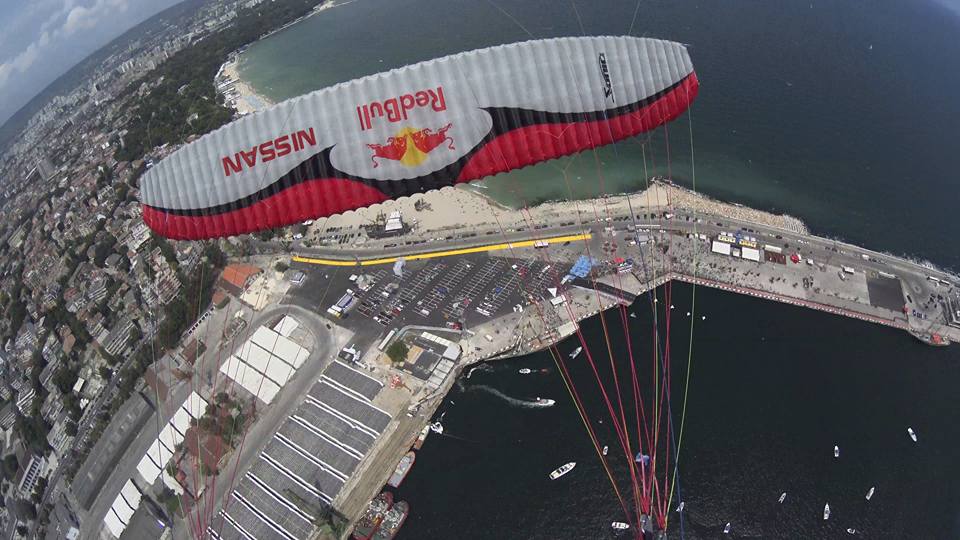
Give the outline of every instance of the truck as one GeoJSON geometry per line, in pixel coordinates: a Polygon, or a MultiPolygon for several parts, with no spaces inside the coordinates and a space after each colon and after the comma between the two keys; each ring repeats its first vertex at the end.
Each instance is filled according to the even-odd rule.
{"type": "Polygon", "coordinates": [[[549,247],[549,242],[548,242],[544,240],[538,240],[534,242],[534,248],[540,249],[549,247]]]}

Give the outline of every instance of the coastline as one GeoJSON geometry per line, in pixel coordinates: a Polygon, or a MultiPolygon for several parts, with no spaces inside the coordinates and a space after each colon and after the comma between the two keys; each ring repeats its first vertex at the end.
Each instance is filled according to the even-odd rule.
{"type": "Polygon", "coordinates": [[[459,185],[393,200],[316,221],[312,228],[316,233],[331,227],[358,227],[375,221],[381,213],[386,216],[396,211],[400,212],[404,220],[414,226],[413,235],[460,230],[471,231],[484,228],[512,232],[519,227],[532,227],[536,224],[563,217],[584,224],[605,219],[608,214],[629,212],[631,207],[637,215],[674,208],[690,209],[701,215],[730,217],[804,234],[810,233],[807,227],[801,220],[785,214],[779,215],[719,201],[655,177],[647,189],[635,193],[610,195],[604,198],[548,202],[520,210],[510,208],[496,201],[472,186],[459,185]]]}

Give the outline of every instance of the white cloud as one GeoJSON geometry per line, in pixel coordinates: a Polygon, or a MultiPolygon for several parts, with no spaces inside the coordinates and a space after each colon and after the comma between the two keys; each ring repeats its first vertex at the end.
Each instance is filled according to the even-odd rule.
{"type": "Polygon", "coordinates": [[[126,11],[128,5],[126,0],[96,0],[94,4],[88,7],[82,6],[78,6],[71,8],[62,26],[59,30],[68,36],[73,34],[81,30],[87,30],[95,27],[108,16],[113,16],[120,12],[126,11]]]}
{"type": "Polygon", "coordinates": [[[58,9],[41,25],[39,38],[28,45],[15,56],[0,63],[0,89],[4,88],[14,75],[24,73],[31,68],[45,50],[62,43],[64,39],[81,31],[93,29],[102,22],[127,10],[129,0],[95,0],[89,6],[77,5],[77,0],[63,0],[58,9]]]}

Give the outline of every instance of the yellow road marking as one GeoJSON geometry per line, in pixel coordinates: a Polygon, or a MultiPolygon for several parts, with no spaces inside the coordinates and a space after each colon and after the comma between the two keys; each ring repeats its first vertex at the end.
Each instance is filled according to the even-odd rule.
{"type": "MultiPolygon", "coordinates": [[[[556,237],[507,243],[501,243],[475,247],[415,254],[401,257],[391,257],[359,261],[359,266],[368,266],[394,263],[401,258],[405,260],[417,260],[452,256],[509,249],[514,248],[532,247],[537,241],[543,241],[551,244],[592,239],[592,234],[582,234],[556,237]]],[[[298,256],[293,256],[291,261],[311,264],[333,266],[357,266],[358,262],[315,258],[298,256]]]]}

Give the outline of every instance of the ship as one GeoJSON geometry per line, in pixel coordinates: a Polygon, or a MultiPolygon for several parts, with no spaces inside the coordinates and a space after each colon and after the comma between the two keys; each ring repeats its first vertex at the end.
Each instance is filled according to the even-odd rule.
{"type": "Polygon", "coordinates": [[[568,462],[550,473],[548,477],[552,480],[555,480],[566,474],[572,470],[576,466],[576,462],[568,462]]]}
{"type": "Polygon", "coordinates": [[[577,347],[576,349],[569,354],[569,358],[571,359],[575,359],[582,351],[582,347],[577,347]]]}
{"type": "Polygon", "coordinates": [[[392,540],[395,536],[403,524],[409,513],[409,504],[405,501],[399,501],[388,511],[384,517],[380,527],[373,536],[371,540],[392,540]]]}
{"type": "Polygon", "coordinates": [[[400,460],[396,467],[394,472],[387,481],[388,485],[395,488],[399,487],[412,467],[415,461],[415,452],[409,450],[400,460]]]}
{"type": "Polygon", "coordinates": [[[364,514],[356,524],[352,537],[355,540],[370,540],[383,520],[393,503],[393,494],[385,491],[376,496],[369,504],[364,514]]]}
{"type": "Polygon", "coordinates": [[[415,450],[419,450],[422,446],[431,430],[429,424],[424,426],[417,438],[414,441],[412,445],[415,450]]]}

